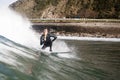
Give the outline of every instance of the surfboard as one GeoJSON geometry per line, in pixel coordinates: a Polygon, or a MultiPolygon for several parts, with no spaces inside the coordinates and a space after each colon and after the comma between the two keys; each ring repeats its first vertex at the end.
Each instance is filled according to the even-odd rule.
{"type": "Polygon", "coordinates": [[[51,54],[51,52],[49,51],[44,50],[40,50],[40,53],[44,55],[48,55],[47,56],[51,54]]]}
{"type": "Polygon", "coordinates": [[[58,53],[62,54],[69,53],[73,53],[69,51],[65,51],[67,52],[50,52],[53,53],[58,53]]]}
{"type": "Polygon", "coordinates": [[[55,55],[60,54],[64,54],[73,53],[69,51],[63,52],[58,52],[60,51],[56,52],[52,51],[52,52],[44,50],[40,50],[40,54],[41,53],[48,56],[49,55],[55,55]]]}

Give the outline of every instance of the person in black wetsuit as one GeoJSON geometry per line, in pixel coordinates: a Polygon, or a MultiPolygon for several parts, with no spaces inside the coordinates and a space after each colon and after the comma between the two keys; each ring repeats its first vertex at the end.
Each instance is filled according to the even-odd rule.
{"type": "Polygon", "coordinates": [[[40,38],[40,45],[43,45],[42,48],[43,49],[47,48],[45,47],[50,47],[50,51],[52,51],[52,46],[53,40],[54,42],[57,38],[55,35],[48,33],[48,29],[44,29],[43,33],[40,38]],[[51,39],[52,38],[54,39],[51,39]]]}

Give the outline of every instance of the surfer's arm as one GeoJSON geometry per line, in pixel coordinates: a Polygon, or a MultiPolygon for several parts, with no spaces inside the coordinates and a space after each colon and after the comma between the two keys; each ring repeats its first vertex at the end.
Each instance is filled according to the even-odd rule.
{"type": "Polygon", "coordinates": [[[52,42],[56,40],[57,38],[57,36],[53,34],[50,34],[51,37],[53,37],[52,42]]]}
{"type": "Polygon", "coordinates": [[[40,44],[41,46],[44,42],[43,34],[40,38],[40,44]]]}

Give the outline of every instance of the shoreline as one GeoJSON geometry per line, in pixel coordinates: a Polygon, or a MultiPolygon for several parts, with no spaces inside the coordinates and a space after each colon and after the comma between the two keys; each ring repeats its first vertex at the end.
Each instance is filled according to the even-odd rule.
{"type": "Polygon", "coordinates": [[[109,22],[85,22],[73,23],[75,22],[69,23],[64,23],[60,22],[62,23],[57,22],[57,23],[50,22],[48,23],[33,23],[33,25],[32,26],[34,30],[40,33],[41,33],[44,28],[46,28],[50,29],[51,32],[59,36],[70,36],[85,37],[94,37],[109,38],[120,38],[120,23],[112,22],[107,23],[109,22]]]}
{"type": "Polygon", "coordinates": [[[88,22],[100,22],[113,23],[120,23],[120,19],[96,19],[82,18],[37,18],[33,19],[29,19],[30,22],[35,23],[75,23],[88,22]]]}

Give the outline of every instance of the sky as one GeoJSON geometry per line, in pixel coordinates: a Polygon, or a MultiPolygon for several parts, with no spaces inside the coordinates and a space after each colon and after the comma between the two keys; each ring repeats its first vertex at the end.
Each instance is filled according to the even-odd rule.
{"type": "Polygon", "coordinates": [[[7,6],[8,6],[12,3],[18,0],[0,0],[0,7],[7,6]]]}

